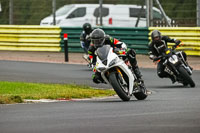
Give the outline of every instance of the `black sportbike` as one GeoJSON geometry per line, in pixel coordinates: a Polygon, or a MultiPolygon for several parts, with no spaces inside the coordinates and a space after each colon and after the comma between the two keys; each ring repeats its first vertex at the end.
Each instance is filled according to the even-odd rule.
{"type": "Polygon", "coordinates": [[[157,57],[156,60],[157,61],[161,59],[163,63],[162,64],[164,67],[164,71],[171,75],[175,77],[176,81],[183,84],[185,86],[190,85],[191,87],[195,87],[195,83],[192,78],[191,76],[192,74],[192,70],[191,68],[186,61],[183,55],[183,52],[181,51],[177,51],[177,53],[174,49],[168,48],[166,48],[161,56],[157,57]]]}

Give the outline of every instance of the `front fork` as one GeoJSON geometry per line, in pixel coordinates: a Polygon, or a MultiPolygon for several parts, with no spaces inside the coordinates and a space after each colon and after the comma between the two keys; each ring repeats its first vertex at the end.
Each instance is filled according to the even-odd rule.
{"type": "Polygon", "coordinates": [[[181,59],[183,67],[184,67],[189,74],[190,75],[192,75],[192,71],[191,68],[190,68],[188,63],[185,59],[182,53],[183,52],[179,52],[175,53],[178,54],[178,55],[181,59]]]}
{"type": "Polygon", "coordinates": [[[118,67],[115,67],[115,68],[120,76],[119,77],[123,87],[129,88],[128,87],[128,85],[125,80],[123,76],[123,75],[118,67]]]}

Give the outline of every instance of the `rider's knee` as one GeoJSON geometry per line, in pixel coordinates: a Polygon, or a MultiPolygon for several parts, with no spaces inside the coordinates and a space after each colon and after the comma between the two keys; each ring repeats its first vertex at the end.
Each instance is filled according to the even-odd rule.
{"type": "Polygon", "coordinates": [[[136,56],[136,52],[132,49],[130,49],[127,53],[130,57],[135,58],[136,56]]]}
{"type": "Polygon", "coordinates": [[[127,53],[128,58],[132,65],[136,65],[137,64],[136,55],[135,51],[132,49],[130,49],[127,53]]]}
{"type": "Polygon", "coordinates": [[[160,72],[157,72],[157,75],[161,78],[163,78],[167,76],[162,72],[158,71],[160,72]]]}

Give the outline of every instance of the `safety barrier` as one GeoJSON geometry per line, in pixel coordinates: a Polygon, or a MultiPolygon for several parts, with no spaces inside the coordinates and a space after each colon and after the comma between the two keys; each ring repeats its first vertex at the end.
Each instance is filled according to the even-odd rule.
{"type": "MultiPolygon", "coordinates": [[[[147,54],[148,52],[148,44],[149,40],[148,39],[148,35],[149,31],[148,28],[127,28],[109,27],[101,27],[105,32],[105,33],[110,35],[126,43],[129,49],[130,48],[134,48],[136,52],[136,53],[143,54],[147,54]]],[[[83,52],[83,50],[80,45],[80,35],[82,31],[82,27],[61,27],[62,30],[61,35],[63,37],[63,33],[68,33],[68,37],[69,51],[72,52],[83,52]]],[[[62,51],[64,50],[64,43],[63,39],[62,39],[61,43],[62,51]]]]}
{"type": "Polygon", "coordinates": [[[68,51],[71,52],[83,52],[83,49],[81,48],[80,41],[80,35],[82,31],[82,28],[80,27],[61,27],[61,37],[62,39],[60,43],[62,53],[64,50],[64,45],[63,34],[66,33],[68,34],[68,51]]]}
{"type": "Polygon", "coordinates": [[[0,25],[0,50],[6,50],[25,51],[61,51],[60,42],[61,41],[60,34],[61,30],[59,27],[51,26],[43,26],[45,27],[39,26],[33,26],[27,25],[28,26],[10,25],[0,25]]]}
{"type": "MultiPolygon", "coordinates": [[[[188,55],[191,55],[200,56],[200,28],[198,27],[150,27],[149,30],[150,30],[149,35],[149,39],[151,39],[150,36],[151,32],[156,29],[160,31],[163,34],[161,35],[166,35],[170,37],[171,38],[175,38],[181,40],[183,42],[183,46],[181,46],[176,50],[181,50],[185,51],[188,55]]],[[[175,44],[169,43],[169,46],[171,46],[175,44]]]]}
{"type": "Polygon", "coordinates": [[[148,39],[148,35],[149,31],[148,28],[116,28],[106,27],[102,29],[108,34],[126,43],[128,48],[133,48],[136,52],[138,54],[147,54],[148,52],[148,44],[149,40],[148,39]]]}
{"type": "MultiPolygon", "coordinates": [[[[69,27],[47,26],[40,26],[28,25],[24,26],[14,25],[0,25],[0,50],[33,51],[46,51],[63,52],[64,48],[63,33],[68,33],[68,44],[69,52],[84,52],[80,45],[80,35],[82,31],[82,27],[69,27]]],[[[200,56],[200,27],[161,27],[139,28],[130,28],[108,27],[102,27],[103,30],[108,34],[126,43],[129,48],[135,48],[136,53],[143,54],[148,54],[148,44],[151,38],[150,37],[152,30],[157,29],[161,31],[162,35],[167,35],[172,38],[180,39],[184,45],[177,50],[183,50],[189,55],[200,56]]],[[[174,44],[169,43],[169,47],[174,44]]]]}

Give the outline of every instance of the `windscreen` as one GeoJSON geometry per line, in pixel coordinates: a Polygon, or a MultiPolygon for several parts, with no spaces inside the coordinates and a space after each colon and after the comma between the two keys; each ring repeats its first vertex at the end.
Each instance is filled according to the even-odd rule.
{"type": "Polygon", "coordinates": [[[73,5],[66,5],[60,8],[56,11],[56,16],[61,16],[67,14],[73,7],[73,5]]]}
{"type": "Polygon", "coordinates": [[[97,56],[98,56],[100,60],[106,60],[110,49],[111,48],[110,45],[103,45],[103,46],[98,48],[97,51],[97,56]]]}

